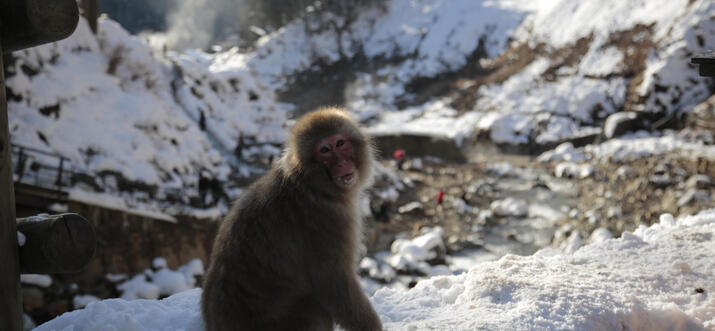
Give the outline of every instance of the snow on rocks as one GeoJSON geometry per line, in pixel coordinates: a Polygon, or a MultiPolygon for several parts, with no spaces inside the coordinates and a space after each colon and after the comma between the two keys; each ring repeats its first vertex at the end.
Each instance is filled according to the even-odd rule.
{"type": "MultiPolygon", "coordinates": [[[[192,289],[196,286],[196,276],[203,275],[204,271],[203,263],[198,259],[194,259],[175,270],[169,269],[165,259],[160,257],[153,260],[153,264],[157,271],[148,269],[142,274],[135,275],[134,277],[117,285],[117,289],[122,292],[121,298],[126,300],[143,299],[156,299],[162,296],[167,296],[192,289]]],[[[118,277],[115,275],[106,275],[110,281],[120,281],[127,278],[126,276],[118,277]]]]}
{"type": "Polygon", "coordinates": [[[502,216],[506,216],[523,217],[527,215],[529,211],[529,206],[527,202],[523,200],[508,197],[508,198],[500,200],[493,201],[490,206],[491,210],[497,215],[502,216]]]}
{"type": "Polygon", "coordinates": [[[364,257],[361,261],[359,266],[361,270],[365,271],[370,278],[382,281],[388,283],[392,281],[396,277],[396,273],[394,269],[389,265],[385,263],[369,257],[364,257]]]}
{"type": "MultiPolygon", "coordinates": [[[[541,162],[557,162],[554,169],[555,177],[586,178],[595,175],[595,168],[586,162],[613,162],[618,163],[651,157],[667,155],[682,155],[692,159],[702,158],[711,160],[715,159],[715,146],[707,144],[703,141],[692,141],[687,138],[687,134],[683,134],[667,131],[660,133],[650,134],[641,131],[612,139],[598,145],[588,145],[575,149],[571,143],[563,143],[553,150],[541,154],[538,159],[541,162]]],[[[707,199],[702,194],[698,195],[697,188],[708,188],[710,179],[703,175],[688,178],[687,187],[692,191],[682,203],[686,203],[694,198],[707,199]]],[[[672,180],[667,174],[660,175],[668,171],[661,171],[650,178],[652,182],[661,185],[672,185],[672,180]]],[[[625,165],[616,169],[616,174],[619,178],[626,179],[632,178],[635,173],[633,169],[625,165]]]]}
{"type": "Polygon", "coordinates": [[[156,269],[168,268],[168,265],[166,259],[162,257],[156,257],[152,262],[152,267],[156,269]]]}
{"type": "Polygon", "coordinates": [[[577,178],[581,179],[590,177],[594,174],[596,170],[592,165],[588,164],[578,164],[570,162],[564,162],[556,165],[554,171],[554,175],[560,178],[564,177],[569,178],[577,178]]]}
{"type": "Polygon", "coordinates": [[[23,247],[26,241],[26,238],[24,234],[18,231],[17,232],[17,238],[18,246],[23,247]]]}
{"type": "Polygon", "coordinates": [[[439,258],[443,258],[446,251],[442,238],[443,230],[440,226],[433,228],[423,228],[423,234],[410,240],[406,239],[397,239],[392,243],[390,251],[390,256],[385,259],[387,263],[397,270],[408,272],[418,272],[425,275],[431,275],[434,268],[426,262],[439,258]]]}
{"type": "Polygon", "coordinates": [[[100,301],[101,299],[98,298],[92,295],[75,295],[72,300],[74,308],[77,309],[83,308],[90,304],[91,303],[100,301]]]}
{"type": "Polygon", "coordinates": [[[145,274],[139,274],[129,280],[122,283],[117,286],[117,290],[122,292],[120,298],[125,300],[146,299],[158,299],[160,290],[158,286],[149,282],[145,274]]]}
{"type": "Polygon", "coordinates": [[[164,268],[154,273],[152,279],[152,283],[158,286],[160,295],[170,295],[188,290],[194,287],[195,283],[195,279],[192,277],[186,277],[183,273],[164,268]]]}
{"type": "Polygon", "coordinates": [[[643,132],[628,134],[616,139],[612,139],[598,145],[588,145],[582,148],[584,152],[592,155],[595,160],[602,161],[621,162],[649,157],[666,155],[676,153],[693,158],[702,157],[708,159],[715,159],[715,146],[705,144],[701,141],[689,141],[684,137],[676,133],[669,131],[665,131],[662,135],[656,134],[650,134],[643,132]]]}
{"type": "MultiPolygon", "coordinates": [[[[530,330],[536,327],[542,329],[675,329],[694,330],[715,328],[715,313],[709,294],[715,286],[715,251],[713,247],[715,228],[715,210],[706,210],[694,216],[679,217],[663,216],[661,222],[648,227],[642,226],[633,232],[625,232],[621,238],[602,241],[586,245],[570,254],[548,248],[526,257],[507,255],[496,261],[480,263],[467,272],[456,276],[439,276],[421,281],[411,290],[382,288],[371,299],[387,330],[431,330],[438,329],[461,330],[491,329],[530,330]]],[[[109,299],[93,303],[83,309],[64,314],[38,327],[38,331],[71,329],[77,331],[103,329],[174,330],[199,331],[203,329],[199,306],[201,290],[195,289],[174,295],[161,301],[109,299]]]]}
{"type": "Polygon", "coordinates": [[[583,149],[576,149],[572,143],[568,142],[559,145],[554,149],[543,153],[538,157],[538,161],[543,162],[561,162],[563,161],[579,163],[589,160],[590,157],[584,153],[583,149]]]}
{"type": "Polygon", "coordinates": [[[20,282],[23,284],[27,284],[45,288],[50,286],[52,283],[52,279],[49,275],[39,274],[20,274],[20,282]]]}
{"type": "Polygon", "coordinates": [[[606,228],[601,227],[594,230],[589,237],[588,241],[591,243],[598,243],[613,238],[613,233],[612,235],[611,231],[606,228]]]}

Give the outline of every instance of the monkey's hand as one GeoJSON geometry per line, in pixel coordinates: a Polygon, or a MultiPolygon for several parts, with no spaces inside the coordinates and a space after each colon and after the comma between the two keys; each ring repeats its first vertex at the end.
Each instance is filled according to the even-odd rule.
{"type": "Polygon", "coordinates": [[[372,307],[367,297],[360,286],[356,274],[350,274],[350,270],[336,270],[324,263],[324,268],[311,269],[314,293],[321,304],[331,315],[338,324],[347,330],[374,331],[379,331],[383,330],[379,316],[372,307]]]}

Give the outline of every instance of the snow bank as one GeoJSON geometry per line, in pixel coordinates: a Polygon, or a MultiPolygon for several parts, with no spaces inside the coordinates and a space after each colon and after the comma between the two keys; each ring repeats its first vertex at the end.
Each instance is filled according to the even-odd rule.
{"type": "Polygon", "coordinates": [[[68,330],[79,331],[83,330],[90,331],[128,330],[145,331],[153,330],[170,331],[180,330],[187,331],[201,331],[203,327],[198,306],[201,290],[196,289],[183,292],[162,300],[147,300],[143,299],[131,301],[120,299],[111,299],[90,303],[86,308],[65,314],[40,326],[34,330],[68,330]]]}
{"type": "MultiPolygon", "coordinates": [[[[661,217],[660,222],[649,227],[642,226],[633,232],[625,232],[621,238],[599,240],[568,254],[552,248],[547,248],[527,257],[508,255],[496,261],[478,264],[467,273],[456,276],[440,276],[421,281],[411,290],[381,289],[371,299],[388,330],[472,330],[481,329],[498,330],[565,329],[695,330],[715,328],[715,273],[715,209],[676,219],[668,215],[661,217]]],[[[84,309],[64,314],[40,326],[36,330],[173,330],[198,331],[203,329],[199,311],[200,289],[180,293],[160,301],[112,299],[91,303],[84,309]]]]}
{"type": "Polygon", "coordinates": [[[563,254],[547,249],[528,257],[508,255],[497,261],[484,263],[459,276],[439,277],[418,283],[414,289],[403,293],[389,289],[378,291],[372,299],[387,328],[416,330],[439,329],[464,330],[487,329],[601,329],[662,330],[666,329],[695,330],[715,327],[715,300],[709,294],[715,286],[715,275],[711,272],[715,267],[715,210],[709,210],[696,216],[686,217],[677,221],[665,218],[649,228],[641,227],[633,233],[626,232],[622,238],[603,241],[583,247],[572,254],[563,254]]]}

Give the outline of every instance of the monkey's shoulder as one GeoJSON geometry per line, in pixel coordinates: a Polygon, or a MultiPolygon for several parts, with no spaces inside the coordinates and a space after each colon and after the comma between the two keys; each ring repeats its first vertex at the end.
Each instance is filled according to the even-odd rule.
{"type": "Polygon", "coordinates": [[[322,209],[319,200],[306,190],[295,183],[285,176],[278,169],[273,169],[253,183],[239,198],[233,207],[236,217],[245,221],[252,220],[278,220],[282,221],[307,217],[307,214],[314,213],[322,209]]]}
{"type": "Polygon", "coordinates": [[[320,193],[314,192],[283,174],[279,169],[273,169],[251,185],[241,196],[232,209],[230,218],[236,222],[243,223],[241,227],[252,226],[279,226],[288,230],[292,228],[300,228],[303,234],[305,227],[318,227],[323,231],[327,227],[337,226],[345,227],[347,223],[355,223],[356,219],[353,206],[344,201],[320,195],[320,193]]]}

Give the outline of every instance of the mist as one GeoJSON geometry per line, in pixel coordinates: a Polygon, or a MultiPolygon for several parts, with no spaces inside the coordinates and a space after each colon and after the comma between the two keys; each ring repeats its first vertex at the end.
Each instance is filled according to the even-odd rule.
{"type": "Polygon", "coordinates": [[[242,28],[242,22],[246,21],[248,9],[243,0],[176,0],[169,9],[166,17],[167,29],[165,33],[165,42],[168,49],[200,48],[204,49],[209,47],[217,42],[225,39],[232,35],[238,36],[242,28]]]}
{"type": "Polygon", "coordinates": [[[142,1],[130,0],[100,0],[100,11],[107,14],[113,19],[119,22],[131,33],[143,36],[156,48],[165,48],[173,50],[179,50],[191,48],[208,49],[215,45],[228,46],[251,47],[252,43],[266,32],[271,32],[292,20],[308,13],[326,10],[331,11],[339,15],[354,14],[352,10],[359,6],[371,4],[383,0],[327,0],[323,1],[307,0],[146,0],[142,1]]]}

